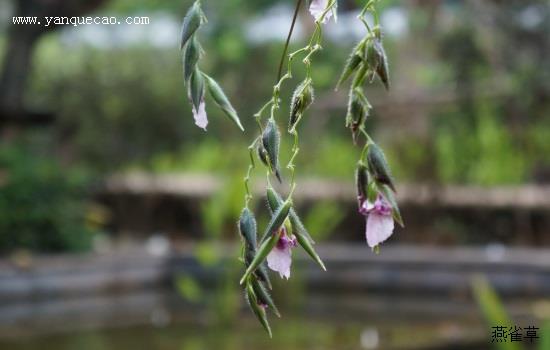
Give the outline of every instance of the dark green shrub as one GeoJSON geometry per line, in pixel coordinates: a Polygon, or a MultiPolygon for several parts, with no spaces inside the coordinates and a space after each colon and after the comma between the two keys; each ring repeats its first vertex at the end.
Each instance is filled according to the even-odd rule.
{"type": "Polygon", "coordinates": [[[25,151],[17,147],[5,147],[0,147],[0,252],[4,253],[19,249],[28,249],[34,251],[48,252],[77,251],[89,249],[92,236],[85,223],[85,194],[84,190],[85,178],[79,171],[65,169],[50,158],[25,151]]]}

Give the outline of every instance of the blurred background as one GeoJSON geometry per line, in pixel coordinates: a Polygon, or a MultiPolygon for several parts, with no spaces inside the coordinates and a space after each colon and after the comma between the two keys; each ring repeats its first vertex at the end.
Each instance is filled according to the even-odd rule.
{"type": "MultiPolygon", "coordinates": [[[[209,22],[199,34],[206,53],[200,67],[219,81],[238,111],[247,131],[243,135],[217,109],[211,108],[208,134],[194,125],[183,82],[179,36],[181,21],[192,1],[184,0],[1,0],[0,13],[0,349],[160,349],[486,349],[494,345],[505,349],[550,348],[550,6],[547,0],[437,0],[381,1],[379,7],[393,85],[389,94],[376,83],[366,89],[374,110],[367,123],[372,136],[383,146],[399,186],[397,195],[407,227],[398,229],[376,256],[364,243],[364,218],[357,213],[353,181],[354,168],[359,155],[344,124],[347,90],[333,91],[348,53],[365,32],[356,17],[363,1],[339,0],[339,22],[326,24],[324,49],[314,57],[313,74],[317,100],[302,122],[296,201],[306,225],[314,237],[329,271],[324,273],[297,251],[290,282],[276,280],[273,293],[284,318],[271,317],[275,338],[270,341],[247,308],[237,281],[242,271],[235,221],[243,205],[243,180],[248,164],[247,146],[256,136],[253,114],[269,98],[295,4],[286,0],[244,0],[202,1],[209,22]],[[14,25],[11,16],[86,16],[149,17],[149,24],[60,26],[14,25]],[[491,344],[492,326],[537,327],[539,339],[513,344],[491,344]]],[[[313,29],[312,17],[302,8],[290,47],[301,48],[313,29]]],[[[286,123],[290,93],[303,76],[302,66],[295,64],[295,78],[285,85],[280,121],[286,123]]],[[[260,228],[265,226],[269,216],[262,199],[263,171],[255,173],[260,228]]],[[[282,162],[286,164],[291,145],[288,138],[282,140],[282,162]]]]}

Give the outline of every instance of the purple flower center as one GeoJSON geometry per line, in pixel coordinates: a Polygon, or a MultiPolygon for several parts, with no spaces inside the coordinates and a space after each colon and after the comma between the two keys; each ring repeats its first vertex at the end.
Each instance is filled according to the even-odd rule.
{"type": "Polygon", "coordinates": [[[359,209],[359,212],[363,215],[367,215],[371,213],[384,216],[390,216],[392,211],[391,207],[384,198],[380,195],[379,195],[374,203],[369,202],[368,200],[364,200],[362,204],[359,209]]]}
{"type": "Polygon", "coordinates": [[[283,229],[283,232],[277,243],[277,249],[284,250],[286,249],[295,247],[297,243],[295,238],[289,238],[286,233],[286,230],[283,229]]]}

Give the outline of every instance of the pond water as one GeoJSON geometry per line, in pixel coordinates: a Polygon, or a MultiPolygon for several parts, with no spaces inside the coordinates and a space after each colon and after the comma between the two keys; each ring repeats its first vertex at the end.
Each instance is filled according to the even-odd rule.
{"type": "MultiPolygon", "coordinates": [[[[136,326],[105,330],[80,331],[51,335],[26,337],[22,339],[0,341],[0,349],[13,350],[104,350],[137,349],[165,350],[172,349],[188,350],[217,349],[223,350],[242,349],[283,349],[287,350],[326,349],[416,349],[431,348],[438,343],[437,334],[441,332],[458,332],[451,323],[446,325],[425,323],[416,325],[389,327],[389,325],[382,327],[371,322],[346,324],[293,319],[287,319],[274,323],[274,339],[269,340],[262,330],[249,320],[225,327],[205,327],[181,323],[175,323],[165,327],[136,326]]],[[[441,348],[454,348],[447,342],[441,342],[441,348]]]]}
{"type": "Polygon", "coordinates": [[[295,304],[287,302],[282,305],[283,318],[270,317],[274,338],[270,339],[248,311],[239,304],[236,314],[222,317],[212,309],[174,302],[174,295],[159,298],[157,294],[153,299],[138,298],[131,302],[121,299],[104,303],[97,300],[75,302],[75,306],[66,308],[67,302],[60,302],[58,308],[46,305],[32,306],[32,313],[15,324],[0,326],[11,331],[0,336],[0,350],[114,350],[129,349],[166,350],[170,349],[187,350],[215,349],[220,350],[260,349],[264,350],[375,349],[466,349],[486,348],[488,332],[471,305],[460,301],[438,300],[432,297],[422,298],[409,298],[378,295],[318,295],[299,300],[295,304]]]}

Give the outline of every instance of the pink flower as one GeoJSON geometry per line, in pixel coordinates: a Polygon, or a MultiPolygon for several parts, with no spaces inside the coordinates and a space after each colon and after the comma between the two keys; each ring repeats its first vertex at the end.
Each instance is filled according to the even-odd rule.
{"type": "Polygon", "coordinates": [[[208,125],[208,121],[206,112],[205,108],[205,104],[204,100],[200,102],[198,112],[193,105],[192,110],[195,121],[195,124],[206,131],[206,126],[208,125]]]}
{"type": "Polygon", "coordinates": [[[373,248],[388,239],[392,235],[394,227],[394,223],[392,215],[392,209],[388,202],[380,194],[374,203],[368,202],[370,201],[364,199],[359,209],[359,212],[367,217],[366,224],[366,237],[369,247],[373,248]]]}
{"type": "MultiPolygon", "coordinates": [[[[310,4],[309,10],[311,14],[315,19],[315,21],[319,21],[327,8],[331,0],[312,0],[310,4]]],[[[337,17],[337,2],[334,3],[330,11],[327,12],[323,19],[321,23],[326,23],[334,14],[334,19],[336,23],[337,17]]]]}
{"type": "Polygon", "coordinates": [[[291,249],[295,247],[297,244],[296,238],[292,235],[292,237],[288,237],[284,228],[281,231],[280,237],[278,242],[274,249],[268,254],[267,259],[268,267],[274,271],[279,272],[281,278],[289,279],[290,275],[291,259],[291,249]]]}

